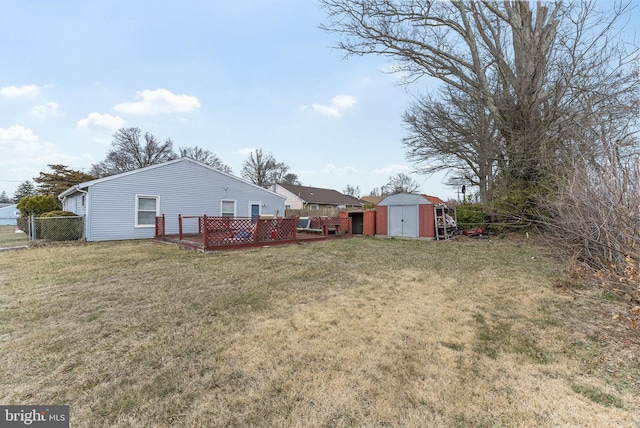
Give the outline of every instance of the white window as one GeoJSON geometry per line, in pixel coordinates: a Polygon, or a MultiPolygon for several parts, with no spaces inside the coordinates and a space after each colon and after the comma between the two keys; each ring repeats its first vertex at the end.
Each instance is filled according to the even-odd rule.
{"type": "Polygon", "coordinates": [[[222,200],[221,203],[221,216],[224,217],[235,217],[236,215],[236,201],[234,200],[222,200]]]}
{"type": "Polygon", "coordinates": [[[136,227],[155,227],[155,217],[159,215],[159,196],[140,195],[136,195],[136,227]]]}

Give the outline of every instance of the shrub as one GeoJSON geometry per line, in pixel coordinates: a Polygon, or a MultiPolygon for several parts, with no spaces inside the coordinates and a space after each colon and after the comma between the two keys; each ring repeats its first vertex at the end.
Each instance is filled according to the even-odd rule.
{"type": "Polygon", "coordinates": [[[464,230],[473,229],[481,227],[485,227],[485,214],[484,207],[478,204],[464,203],[457,207],[456,211],[457,217],[457,224],[458,228],[464,230]]]}
{"type": "Polygon", "coordinates": [[[23,217],[27,217],[31,215],[41,215],[48,212],[58,210],[59,208],[56,199],[53,195],[35,195],[33,196],[25,196],[18,202],[17,207],[23,217]]]}

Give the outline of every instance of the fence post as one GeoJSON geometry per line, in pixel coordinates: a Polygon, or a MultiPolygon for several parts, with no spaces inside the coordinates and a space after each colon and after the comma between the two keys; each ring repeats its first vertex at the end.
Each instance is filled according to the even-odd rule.
{"type": "Polygon", "coordinates": [[[203,241],[205,242],[203,242],[205,250],[207,249],[208,243],[208,233],[207,216],[205,215],[203,215],[203,241]]]}
{"type": "Polygon", "coordinates": [[[33,214],[31,214],[29,222],[29,240],[34,241],[35,241],[35,215],[33,214]]]}
{"type": "Polygon", "coordinates": [[[179,240],[182,240],[183,238],[183,231],[182,218],[181,214],[178,215],[179,229],[179,240]]]}

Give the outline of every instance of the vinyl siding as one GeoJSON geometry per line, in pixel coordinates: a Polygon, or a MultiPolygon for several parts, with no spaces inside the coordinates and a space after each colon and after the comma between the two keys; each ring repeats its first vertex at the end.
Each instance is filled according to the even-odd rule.
{"type": "MultiPolygon", "coordinates": [[[[165,215],[167,234],[178,234],[178,215],[196,216],[201,215],[219,216],[221,212],[221,200],[235,200],[237,204],[237,217],[250,217],[249,202],[261,202],[261,214],[284,215],[284,199],[279,196],[239,179],[185,159],[184,161],[166,163],[157,168],[143,169],[134,174],[126,174],[115,176],[110,180],[99,181],[89,187],[90,212],[87,239],[93,241],[153,238],[155,231],[155,227],[136,227],[136,195],[159,196],[159,213],[165,215]]],[[[187,232],[197,231],[197,222],[186,222],[187,232]]]]}
{"type": "Polygon", "coordinates": [[[17,204],[13,204],[0,208],[0,225],[11,225],[15,226],[17,223],[16,218],[17,220],[16,211],[18,213],[17,204]]]}
{"type": "Polygon", "coordinates": [[[279,194],[285,197],[285,205],[290,207],[288,209],[304,209],[304,201],[298,196],[294,194],[277,183],[274,190],[279,194]]]}
{"type": "Polygon", "coordinates": [[[85,208],[82,203],[82,199],[85,194],[78,192],[64,199],[62,210],[72,212],[80,216],[84,216],[85,212],[85,208]]]}

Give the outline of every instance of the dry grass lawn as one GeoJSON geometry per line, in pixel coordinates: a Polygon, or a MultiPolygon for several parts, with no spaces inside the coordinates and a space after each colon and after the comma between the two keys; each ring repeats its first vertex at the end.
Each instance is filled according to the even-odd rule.
{"type": "Polygon", "coordinates": [[[69,404],[72,427],[215,427],[488,426],[640,426],[640,361],[638,342],[612,336],[598,324],[600,317],[608,319],[621,303],[590,290],[558,288],[564,281],[561,268],[535,247],[511,240],[438,242],[370,239],[366,238],[208,254],[198,253],[149,241],[47,246],[0,254],[0,404],[69,404]]]}
{"type": "Polygon", "coordinates": [[[28,237],[26,233],[16,233],[16,226],[0,225],[0,248],[16,247],[20,246],[24,246],[28,245],[28,237]]]}

